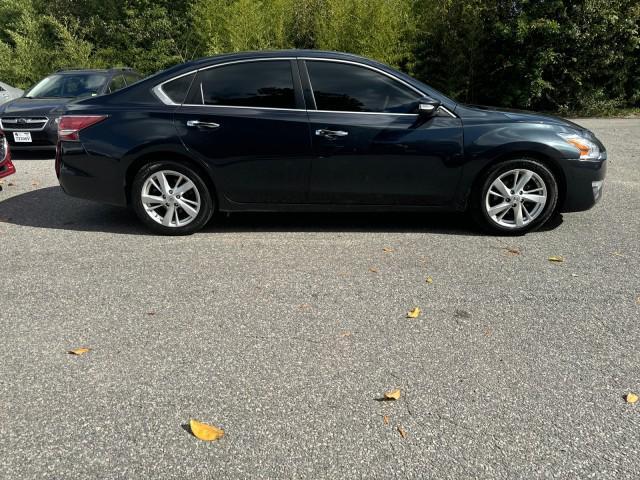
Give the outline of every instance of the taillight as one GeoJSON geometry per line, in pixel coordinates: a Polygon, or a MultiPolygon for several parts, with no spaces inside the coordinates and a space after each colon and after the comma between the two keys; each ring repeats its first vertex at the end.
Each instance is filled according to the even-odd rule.
{"type": "Polygon", "coordinates": [[[1,163],[6,159],[9,154],[9,148],[8,143],[5,136],[4,135],[0,135],[0,163],[1,163]]]}
{"type": "Polygon", "coordinates": [[[79,141],[79,132],[107,118],[107,115],[87,115],[85,116],[77,115],[60,117],[58,124],[58,136],[59,140],[70,141],[79,141]]]}

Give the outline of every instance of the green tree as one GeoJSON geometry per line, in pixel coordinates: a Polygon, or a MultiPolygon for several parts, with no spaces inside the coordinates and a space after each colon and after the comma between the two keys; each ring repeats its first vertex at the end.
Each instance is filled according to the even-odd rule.
{"type": "Polygon", "coordinates": [[[411,65],[411,49],[416,26],[412,10],[413,0],[326,0],[321,13],[316,18],[316,40],[315,44],[316,48],[341,51],[364,55],[397,67],[411,65]]]}

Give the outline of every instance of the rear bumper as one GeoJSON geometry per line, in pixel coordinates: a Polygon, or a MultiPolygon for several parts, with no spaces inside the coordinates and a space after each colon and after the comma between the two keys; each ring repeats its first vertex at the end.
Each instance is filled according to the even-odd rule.
{"type": "Polygon", "coordinates": [[[563,161],[563,168],[566,181],[566,189],[564,201],[560,209],[561,212],[574,212],[588,210],[597,204],[602,198],[604,184],[604,180],[606,175],[607,163],[606,159],[598,161],[567,160],[563,161]]]}
{"type": "Polygon", "coordinates": [[[88,155],[81,144],[73,142],[61,142],[56,152],[56,162],[55,167],[59,182],[64,192],[71,196],[118,206],[126,206],[127,202],[123,177],[119,175],[119,170],[112,159],[88,155]]]}

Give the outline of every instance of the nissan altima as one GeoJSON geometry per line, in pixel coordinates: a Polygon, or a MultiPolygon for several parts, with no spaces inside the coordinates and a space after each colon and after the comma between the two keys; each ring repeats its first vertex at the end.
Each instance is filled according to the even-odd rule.
{"type": "Polygon", "coordinates": [[[56,170],[62,188],[70,195],[134,209],[142,222],[157,233],[173,235],[194,233],[205,225],[216,211],[467,211],[487,231],[498,234],[522,234],[539,228],[557,212],[589,210],[601,197],[606,168],[606,150],[593,133],[570,121],[550,116],[460,104],[419,81],[379,63],[355,55],[331,52],[297,50],[240,53],[201,59],[174,67],[107,96],[94,97],[68,106],[59,121],[56,170]]]}

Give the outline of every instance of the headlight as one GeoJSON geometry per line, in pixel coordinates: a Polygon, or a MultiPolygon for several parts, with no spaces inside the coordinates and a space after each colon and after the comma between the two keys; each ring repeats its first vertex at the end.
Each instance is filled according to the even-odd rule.
{"type": "Polygon", "coordinates": [[[580,135],[574,134],[559,134],[560,137],[580,151],[580,160],[598,160],[601,154],[600,149],[594,142],[580,135]]]}

